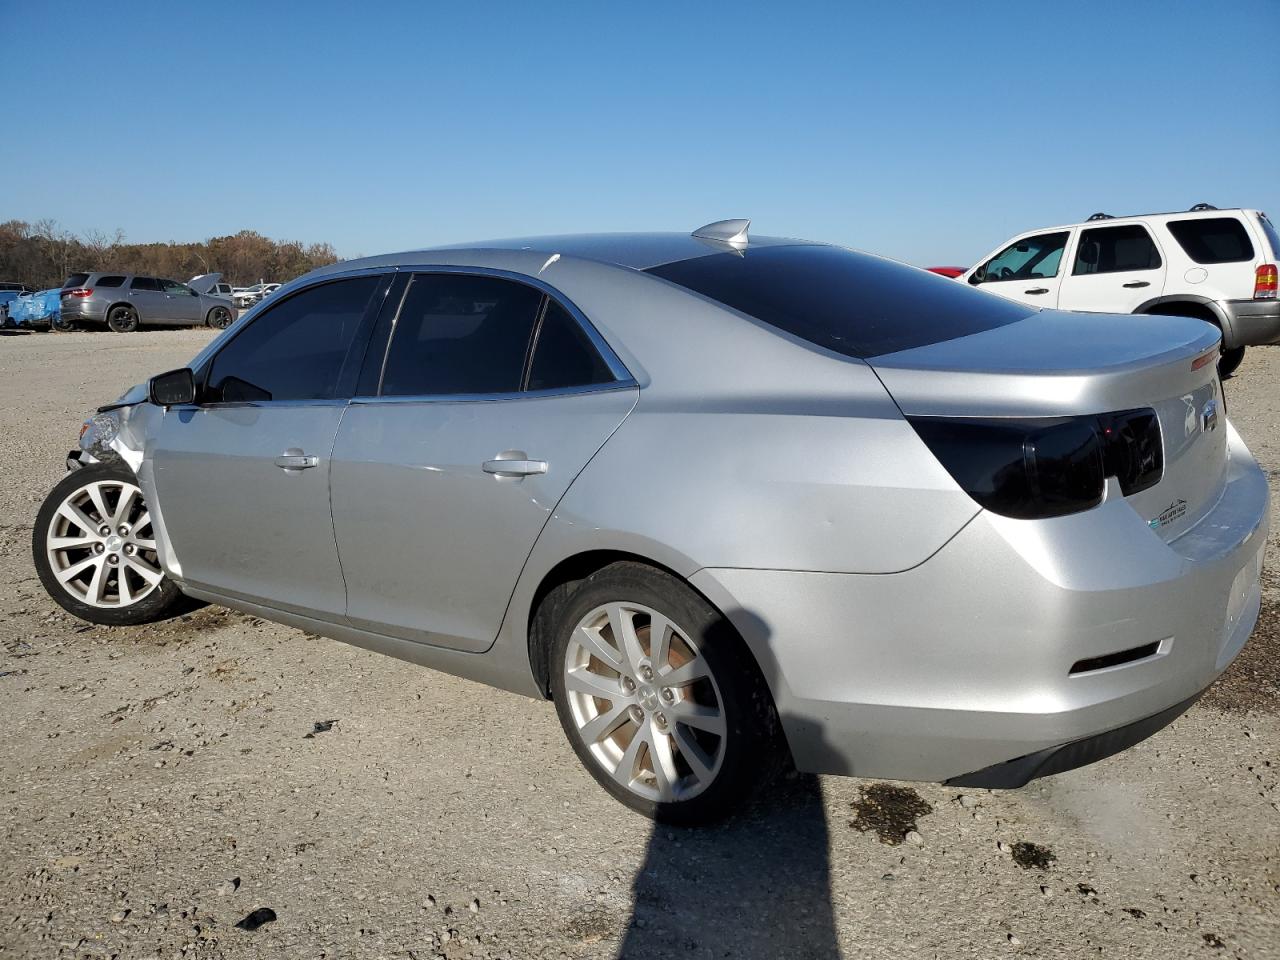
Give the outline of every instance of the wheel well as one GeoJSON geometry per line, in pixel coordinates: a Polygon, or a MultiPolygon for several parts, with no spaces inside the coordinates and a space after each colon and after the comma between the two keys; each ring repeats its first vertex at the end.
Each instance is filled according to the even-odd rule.
{"type": "Polygon", "coordinates": [[[550,699],[550,671],[549,667],[550,637],[547,631],[549,624],[539,615],[553,611],[556,602],[567,598],[574,585],[586,579],[598,571],[616,562],[627,561],[643,564],[670,575],[696,590],[684,577],[669,568],[646,557],[621,551],[596,550],[575,555],[561,561],[546,574],[535,592],[530,608],[527,635],[529,661],[534,676],[545,698],[550,699]]]}
{"type": "Polygon", "coordinates": [[[102,316],[104,321],[109,318],[112,311],[119,307],[129,307],[130,309],[134,309],[136,315],[137,311],[129,301],[118,301],[110,304],[105,310],[102,316]]]}
{"type": "Polygon", "coordinates": [[[1142,310],[1143,314],[1167,314],[1177,316],[1184,316],[1203,320],[1213,324],[1221,329],[1221,323],[1217,315],[1208,306],[1190,301],[1171,301],[1158,303],[1142,310]]]}

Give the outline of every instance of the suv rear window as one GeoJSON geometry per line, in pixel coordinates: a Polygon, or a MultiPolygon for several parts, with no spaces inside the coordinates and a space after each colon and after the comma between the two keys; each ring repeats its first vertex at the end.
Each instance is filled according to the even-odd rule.
{"type": "Polygon", "coordinates": [[[63,285],[63,289],[73,288],[83,286],[87,281],[90,275],[87,273],[77,273],[68,276],[63,285]]]}
{"type": "Polygon", "coordinates": [[[1183,249],[1194,262],[1201,264],[1213,264],[1252,261],[1254,254],[1253,246],[1243,225],[1237,219],[1228,217],[1170,221],[1167,225],[1169,230],[1183,249]]]}
{"type": "Polygon", "coordinates": [[[969,286],[901,264],[831,246],[813,244],[769,246],[710,255],[649,268],[647,272],[695,292],[816,345],[850,357],[868,358],[974,334],[1022,320],[1035,312],[1033,308],[976,290],[969,286]]]}
{"type": "Polygon", "coordinates": [[[1259,222],[1266,236],[1271,249],[1273,258],[1280,258],[1280,234],[1270,220],[1265,214],[1259,214],[1259,222]]]}
{"type": "Polygon", "coordinates": [[[126,277],[117,275],[100,276],[94,286],[108,288],[114,288],[121,287],[126,277]]]}

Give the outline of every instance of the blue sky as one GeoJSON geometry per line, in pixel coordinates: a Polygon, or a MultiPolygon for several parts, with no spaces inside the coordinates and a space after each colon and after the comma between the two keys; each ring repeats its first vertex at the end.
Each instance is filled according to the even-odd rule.
{"type": "Polygon", "coordinates": [[[497,236],[577,231],[691,229],[711,219],[751,216],[753,231],[833,241],[919,263],[967,264],[1014,232],[1109,212],[1180,209],[1199,201],[1280,211],[1280,2],[1209,2],[933,3],[405,3],[69,3],[0,0],[0,33],[10,54],[33,69],[7,69],[0,96],[7,127],[0,148],[0,220],[53,218],[72,231],[123,229],[129,241],[193,240],[250,227],[275,238],[331,242],[344,257],[497,236]]]}

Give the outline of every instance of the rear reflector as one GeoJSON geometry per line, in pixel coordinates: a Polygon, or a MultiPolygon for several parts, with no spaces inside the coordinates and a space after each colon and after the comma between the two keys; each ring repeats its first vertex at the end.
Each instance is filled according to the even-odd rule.
{"type": "Polygon", "coordinates": [[[1156,641],[1122,651],[1098,657],[1083,659],[1075,663],[1069,671],[1070,675],[1085,673],[1122,665],[1145,659],[1156,654],[1160,643],[1156,641]]]}
{"type": "Polygon", "coordinates": [[[1254,299],[1273,299],[1277,298],[1278,275],[1277,266],[1273,264],[1264,264],[1257,267],[1256,272],[1254,299]]]}
{"type": "Polygon", "coordinates": [[[1215,361],[1219,355],[1219,349],[1215,347],[1195,359],[1192,364],[1192,370],[1198,370],[1211,362],[1215,361]]]}

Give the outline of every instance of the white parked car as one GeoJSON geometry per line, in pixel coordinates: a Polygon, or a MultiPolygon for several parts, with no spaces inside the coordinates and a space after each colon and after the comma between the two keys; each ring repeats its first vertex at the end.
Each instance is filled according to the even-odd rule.
{"type": "Polygon", "coordinates": [[[243,309],[250,307],[280,288],[281,284],[277,283],[260,283],[248,287],[236,288],[233,292],[233,301],[238,308],[243,309]]]}
{"type": "Polygon", "coordinates": [[[1277,299],[1277,262],[1280,258],[1280,234],[1262,211],[1242,209],[1221,210],[1199,203],[1188,211],[1121,217],[1098,213],[1082,223],[1037,229],[1015,237],[957,278],[1018,301],[1043,308],[1093,312],[1190,316],[1213,323],[1222,332],[1221,376],[1228,376],[1242,361],[1245,345],[1280,343],[1280,303],[1277,299]]]}

